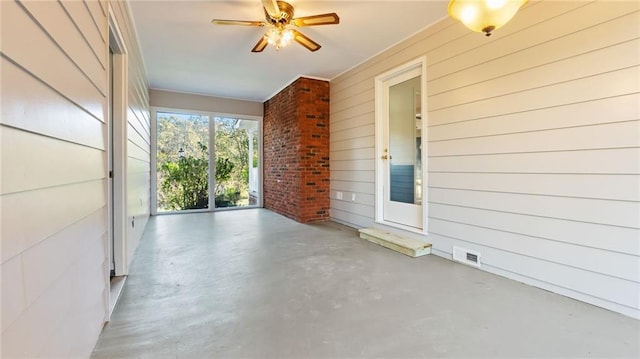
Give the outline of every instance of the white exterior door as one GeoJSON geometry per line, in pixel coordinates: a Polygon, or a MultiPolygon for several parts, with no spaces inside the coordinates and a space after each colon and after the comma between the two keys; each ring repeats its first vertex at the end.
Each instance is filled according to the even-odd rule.
{"type": "Polygon", "coordinates": [[[426,202],[423,188],[424,180],[424,167],[422,111],[424,107],[423,70],[422,61],[377,79],[377,108],[378,134],[377,149],[378,207],[377,222],[418,232],[425,232],[425,212],[423,206],[426,202]]]}

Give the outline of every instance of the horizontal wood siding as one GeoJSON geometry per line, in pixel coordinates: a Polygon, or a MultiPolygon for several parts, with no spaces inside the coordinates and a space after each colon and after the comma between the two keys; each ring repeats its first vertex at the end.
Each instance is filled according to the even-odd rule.
{"type": "MultiPolygon", "coordinates": [[[[107,269],[107,167],[106,158],[108,86],[108,3],[95,1],[8,1],[0,1],[2,45],[0,52],[1,82],[0,153],[1,159],[0,205],[2,292],[2,357],[89,357],[106,316],[107,269]]],[[[130,153],[144,164],[136,167],[129,180],[129,192],[135,196],[128,210],[142,220],[130,236],[138,239],[149,212],[148,200],[149,180],[148,101],[144,71],[134,38],[127,38],[130,53],[129,79],[136,95],[130,93],[129,105],[132,110],[128,120],[142,135],[133,139],[138,150],[130,153]]],[[[130,24],[122,2],[113,2],[114,10],[120,23],[130,24]]]]}
{"type": "Polygon", "coordinates": [[[1,1],[2,28],[2,112],[0,127],[2,166],[1,206],[2,248],[2,357],[64,357],[88,355],[103,325],[106,303],[105,259],[106,217],[106,150],[107,71],[106,64],[107,46],[102,37],[83,34],[107,33],[107,17],[102,13],[94,20],[86,7],[67,9],[68,3],[1,1]]]}
{"type": "Polygon", "coordinates": [[[422,55],[427,57],[427,122],[429,235],[425,239],[433,243],[434,253],[450,258],[454,244],[481,252],[483,269],[636,317],[640,317],[640,148],[640,3],[631,1],[575,1],[569,2],[531,1],[505,26],[488,38],[472,32],[448,17],[331,81],[331,117],[332,219],[357,227],[374,226],[375,188],[374,77],[422,55]],[[342,200],[335,198],[342,191],[342,200]]]}

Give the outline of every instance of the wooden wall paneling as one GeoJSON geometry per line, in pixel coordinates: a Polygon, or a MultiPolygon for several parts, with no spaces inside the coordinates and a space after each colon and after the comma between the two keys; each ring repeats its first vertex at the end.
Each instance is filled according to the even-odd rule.
{"type": "MultiPolygon", "coordinates": [[[[105,211],[101,208],[42,241],[27,250],[23,253],[24,263],[23,267],[25,280],[25,295],[28,306],[45,292],[50,285],[63,275],[66,270],[86,256],[92,254],[95,244],[91,241],[102,239],[106,233],[107,229],[104,223],[105,211]]],[[[96,263],[100,263],[104,260],[100,258],[96,263]]],[[[99,249],[96,253],[101,253],[104,251],[99,249]]]]}
{"type": "Polygon", "coordinates": [[[375,171],[375,164],[373,159],[366,159],[364,160],[332,160],[330,165],[331,171],[347,171],[351,170],[362,171],[375,171]]]}
{"type": "MultiPolygon", "coordinates": [[[[137,86],[128,96],[133,110],[126,119],[141,133],[136,139],[138,151],[130,151],[133,156],[145,158],[149,148],[148,101],[145,73],[135,38],[130,31],[130,18],[123,2],[65,1],[45,3],[2,1],[2,111],[0,130],[3,142],[2,172],[11,174],[2,185],[2,264],[9,274],[18,262],[21,268],[2,288],[18,288],[26,297],[14,297],[3,306],[3,319],[2,356],[88,357],[103,325],[107,306],[105,292],[108,285],[106,267],[106,142],[108,27],[107,6],[111,6],[125,33],[126,48],[129,52],[129,81],[137,86]],[[29,219],[38,218],[38,226],[31,225],[29,219]]],[[[137,227],[129,232],[128,251],[132,255],[149,215],[149,159],[131,166],[133,173],[128,179],[129,193],[134,194],[126,210],[136,215],[137,227]]]]}
{"type": "Polygon", "coordinates": [[[573,32],[557,38],[503,56],[486,62],[477,62],[474,57],[468,57],[465,68],[436,79],[429,79],[428,94],[430,96],[472,84],[497,78],[505,75],[519,72],[545,64],[589,53],[595,50],[602,49],[618,44],[637,39],[638,35],[637,25],[638,21],[638,13],[633,13],[598,24],[583,31],[573,32]],[[611,37],[612,33],[619,34],[619,36],[611,37]]]}
{"type": "Polygon", "coordinates": [[[103,39],[104,43],[108,43],[108,35],[107,31],[108,27],[107,18],[103,12],[100,5],[97,0],[82,0],[89,12],[96,28],[103,39]]]}
{"type": "Polygon", "coordinates": [[[429,172],[470,173],[528,173],[551,174],[640,174],[640,148],[619,148],[617,149],[592,149],[572,151],[561,151],[481,155],[474,155],[431,157],[429,161],[429,172]]]}
{"type": "MultiPolygon", "coordinates": [[[[352,226],[358,228],[362,228],[369,227],[373,224],[373,220],[368,216],[364,216],[340,210],[336,208],[332,208],[331,213],[335,217],[334,221],[344,224],[352,226]]],[[[333,199],[330,203],[334,204],[337,202],[333,199]]]]}
{"type": "Polygon", "coordinates": [[[129,141],[127,141],[127,153],[128,157],[129,157],[143,161],[149,163],[150,161],[150,153],[148,152],[148,148],[144,147],[141,147],[137,144],[133,142],[129,141]]]}
{"type": "Polygon", "coordinates": [[[2,196],[2,211],[2,257],[3,261],[16,255],[72,224],[85,217],[87,213],[92,213],[105,206],[106,202],[103,179],[98,180],[15,193],[2,196]],[[26,225],[30,219],[35,217],[40,219],[38,227],[26,225]],[[57,208],[61,210],[52,211],[51,208],[57,208]]]}
{"type": "Polygon", "coordinates": [[[332,181],[332,189],[340,191],[370,194],[374,194],[374,183],[369,181],[365,182],[345,181],[332,181]]]}
{"type": "Polygon", "coordinates": [[[632,228],[640,228],[640,206],[637,202],[613,201],[567,197],[491,192],[451,189],[429,188],[429,195],[430,203],[446,204],[459,206],[535,216],[571,220],[599,224],[632,228]]]}
{"type": "Polygon", "coordinates": [[[331,150],[336,151],[343,150],[351,148],[355,149],[358,148],[371,148],[375,146],[375,137],[372,135],[367,135],[364,137],[359,137],[331,142],[330,146],[331,150]]]}
{"type": "Polygon", "coordinates": [[[104,151],[75,144],[11,128],[4,128],[0,135],[1,143],[1,150],[0,154],[3,168],[10,168],[10,171],[3,172],[0,194],[6,194],[62,185],[102,179],[105,175],[104,151]]]}
{"type": "Polygon", "coordinates": [[[149,140],[139,133],[133,125],[129,121],[127,130],[128,140],[130,141],[142,148],[147,148],[150,146],[148,142],[149,140]]]}
{"type": "Polygon", "coordinates": [[[150,142],[151,140],[150,135],[147,134],[146,131],[138,121],[133,111],[129,111],[128,119],[131,121],[128,121],[128,130],[127,134],[130,140],[131,140],[138,144],[138,145],[150,148],[150,142]]]}
{"type": "Polygon", "coordinates": [[[335,169],[331,171],[331,180],[342,181],[368,182],[374,182],[375,176],[375,171],[357,170],[347,171],[339,171],[335,169]]]}
{"type": "Polygon", "coordinates": [[[429,203],[429,210],[430,218],[478,226],[518,234],[577,245],[635,256],[640,256],[640,243],[636,240],[640,234],[640,230],[638,229],[554,218],[522,214],[445,204],[429,203]]]}
{"type": "Polygon", "coordinates": [[[339,151],[330,151],[330,158],[337,160],[349,160],[370,159],[374,159],[374,148],[362,148],[358,149],[339,151]]]}
{"type": "Polygon", "coordinates": [[[108,0],[98,0],[100,6],[103,13],[103,16],[107,17],[108,15],[108,0]]]}
{"type": "Polygon", "coordinates": [[[474,137],[462,139],[429,142],[428,149],[430,156],[475,155],[484,154],[515,153],[601,149],[628,148],[637,147],[640,135],[637,131],[640,121],[627,121],[615,123],[567,128],[492,136],[474,137]],[[601,136],[604,131],[609,136],[601,136]]]}
{"type": "Polygon", "coordinates": [[[348,97],[343,97],[341,101],[337,101],[331,104],[331,111],[335,112],[339,112],[343,110],[347,109],[356,105],[365,103],[371,100],[374,96],[374,89],[372,83],[370,87],[369,85],[365,90],[361,92],[348,97]]]}
{"type": "Polygon", "coordinates": [[[593,248],[584,246],[549,240],[501,231],[484,227],[436,219],[431,219],[430,224],[430,230],[434,233],[445,233],[451,237],[461,239],[475,244],[499,249],[542,260],[598,273],[604,276],[610,276],[638,283],[640,279],[640,273],[636,270],[640,264],[640,257],[593,248]]]}
{"type": "Polygon", "coordinates": [[[452,118],[441,118],[444,122],[433,121],[429,126],[428,136],[430,141],[434,142],[442,140],[504,134],[508,134],[573,127],[627,121],[640,119],[640,108],[634,105],[640,102],[640,93],[634,93],[617,96],[601,98],[586,102],[577,102],[513,113],[480,118],[464,121],[451,122],[452,118]]]}
{"type": "Polygon", "coordinates": [[[454,118],[458,121],[508,114],[536,109],[580,102],[585,102],[610,97],[626,95],[638,92],[640,85],[636,80],[640,75],[639,67],[634,67],[593,76],[583,79],[556,84],[511,94],[450,107],[443,108],[429,102],[429,119],[433,119],[437,123],[442,123],[447,118],[454,118]]]}
{"type": "Polygon", "coordinates": [[[0,100],[0,123],[24,130],[103,150],[105,146],[103,134],[104,123],[78,105],[10,61],[2,57],[0,64],[2,68],[2,96],[0,100]]]}
{"type": "Polygon", "coordinates": [[[84,352],[86,344],[96,340],[103,327],[104,313],[105,302],[103,302],[104,294],[103,292],[104,288],[96,281],[90,281],[91,278],[95,278],[104,275],[105,261],[106,255],[104,251],[105,236],[90,239],[91,249],[69,268],[66,274],[72,278],[71,285],[71,290],[81,294],[76,297],[70,305],[72,313],[78,313],[77,307],[83,309],[80,315],[68,315],[69,320],[73,321],[73,332],[68,333],[74,340],[70,342],[69,353],[73,353],[84,352]]]}
{"type": "Polygon", "coordinates": [[[87,42],[105,70],[106,71],[108,59],[107,61],[108,52],[107,43],[94,23],[92,18],[90,16],[89,11],[82,1],[61,1],[60,3],[81,32],[81,36],[84,37],[87,42]]]}
{"type": "Polygon", "coordinates": [[[606,174],[563,174],[499,173],[429,173],[429,186],[434,188],[471,190],[495,192],[533,194],[540,195],[587,198],[626,201],[640,202],[640,176],[624,174],[620,175],[606,174]]]}
{"type": "Polygon", "coordinates": [[[562,83],[579,80],[604,73],[620,70],[636,66],[640,63],[640,59],[625,55],[635,51],[640,47],[640,40],[633,40],[616,45],[593,51],[579,56],[575,56],[542,65],[482,82],[467,85],[457,89],[429,96],[429,100],[432,105],[431,110],[435,110],[487,99],[562,83]],[[603,58],[607,58],[607,61],[599,61],[603,58]]]}
{"type": "MultiPolygon", "coordinates": [[[[374,82],[372,78],[371,78],[355,83],[350,83],[346,81],[341,82],[350,84],[340,90],[334,89],[333,85],[334,81],[332,79],[332,86],[330,90],[331,96],[334,96],[339,99],[338,103],[345,101],[352,97],[371,91],[374,91],[374,82]]],[[[339,83],[339,78],[336,78],[336,83],[339,83]]]]}
{"type": "Polygon", "coordinates": [[[7,36],[2,38],[3,53],[6,57],[17,63],[38,78],[84,108],[88,112],[101,121],[105,122],[104,115],[106,111],[106,99],[87,77],[83,75],[61,49],[51,41],[47,34],[41,29],[17,3],[6,1],[2,3],[3,20],[1,27],[3,34],[7,31],[21,34],[21,36],[7,36]],[[24,38],[29,38],[29,51],[24,51],[24,38]],[[49,70],[56,67],[56,71],[49,70]]]}
{"type": "Polygon", "coordinates": [[[352,107],[345,108],[344,110],[335,112],[331,111],[331,119],[337,122],[350,119],[364,114],[373,114],[375,105],[373,99],[372,99],[367,102],[360,104],[358,104],[352,107]]]}
{"type": "Polygon", "coordinates": [[[333,200],[340,201],[373,207],[375,207],[375,195],[366,193],[359,192],[355,192],[343,191],[343,199],[341,200],[337,199],[335,195],[337,191],[333,191],[331,197],[333,200]],[[356,195],[356,201],[351,201],[352,195],[356,195]]]}
{"type": "Polygon", "coordinates": [[[595,1],[591,2],[577,1],[570,2],[551,2],[547,4],[533,6],[518,13],[518,21],[514,21],[504,28],[505,32],[495,32],[500,37],[493,41],[488,41],[469,32],[469,41],[482,41],[482,46],[472,47],[465,41],[454,42],[449,45],[460,47],[460,55],[441,59],[437,56],[443,51],[438,51],[430,56],[432,62],[429,69],[429,81],[451,74],[469,67],[469,58],[473,58],[475,64],[487,62],[514,52],[520,51],[524,48],[523,43],[529,48],[556,39],[563,36],[588,29],[597,25],[628,14],[637,10],[638,5],[630,2],[621,2],[595,1]]]}
{"type": "Polygon", "coordinates": [[[340,121],[333,122],[333,120],[331,124],[330,131],[332,133],[356,127],[359,127],[375,123],[374,122],[374,113],[366,113],[353,117],[344,119],[340,121]]]}
{"type": "MultiPolygon", "coordinates": [[[[3,345],[2,349],[4,357],[10,354],[15,357],[19,354],[25,357],[33,357],[53,355],[62,356],[69,356],[58,351],[54,353],[47,353],[47,347],[51,347],[51,339],[59,328],[59,323],[68,322],[69,308],[72,304],[68,301],[62,301],[58,299],[70,297],[65,294],[71,292],[71,280],[56,280],[44,295],[33,303],[12,325],[2,332],[3,345]]],[[[69,341],[60,341],[59,345],[68,344],[69,341]]]]}
{"type": "Polygon", "coordinates": [[[0,287],[2,291],[2,296],[1,311],[2,317],[1,327],[2,333],[20,316],[27,306],[25,297],[22,264],[22,256],[15,256],[1,263],[1,280],[0,287]]]}
{"type": "Polygon", "coordinates": [[[25,1],[21,3],[44,29],[71,60],[88,78],[103,96],[107,96],[107,79],[105,75],[105,67],[94,54],[91,47],[85,40],[82,35],[83,29],[78,30],[71,18],[68,16],[61,4],[57,2],[37,1],[25,1]]]}
{"type": "Polygon", "coordinates": [[[331,144],[339,141],[343,141],[355,138],[368,137],[375,135],[375,124],[368,124],[360,127],[351,128],[338,131],[332,132],[330,137],[331,139],[331,144]]]}
{"type": "Polygon", "coordinates": [[[374,206],[361,204],[347,201],[335,200],[334,198],[333,202],[333,208],[346,212],[360,216],[364,217],[368,217],[370,218],[374,216],[374,206]]]}

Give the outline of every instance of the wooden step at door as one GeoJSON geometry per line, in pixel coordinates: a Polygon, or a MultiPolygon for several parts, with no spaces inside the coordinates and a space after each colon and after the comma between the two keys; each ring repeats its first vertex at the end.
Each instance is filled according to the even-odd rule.
{"type": "Polygon", "coordinates": [[[372,228],[359,229],[360,237],[374,243],[412,257],[417,257],[431,253],[431,244],[414,239],[400,236],[395,234],[372,228]]]}

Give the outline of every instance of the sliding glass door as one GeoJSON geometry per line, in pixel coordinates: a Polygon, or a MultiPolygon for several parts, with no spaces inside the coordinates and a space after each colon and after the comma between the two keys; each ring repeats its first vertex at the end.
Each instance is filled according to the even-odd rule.
{"type": "Polygon", "coordinates": [[[259,120],[233,117],[222,117],[211,114],[198,114],[156,110],[155,115],[155,189],[155,213],[173,212],[256,206],[260,205],[261,182],[260,163],[261,147],[260,143],[261,129],[259,120]]]}

